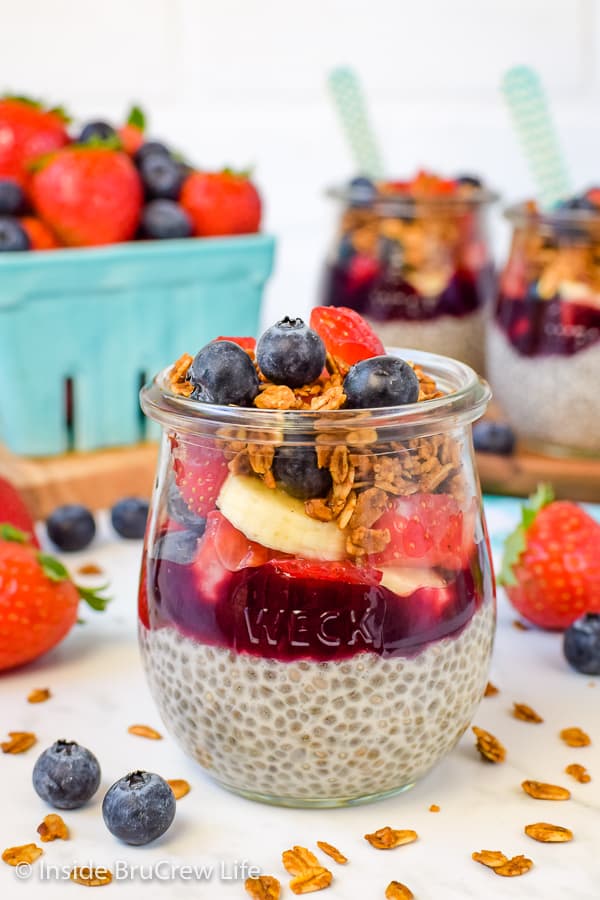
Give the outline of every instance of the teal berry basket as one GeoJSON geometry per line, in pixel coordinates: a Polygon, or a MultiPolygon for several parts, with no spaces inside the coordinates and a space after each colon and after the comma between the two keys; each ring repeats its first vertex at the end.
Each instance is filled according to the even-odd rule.
{"type": "Polygon", "coordinates": [[[0,258],[0,442],[19,455],[42,456],[138,443],[151,437],[139,407],[138,392],[144,381],[185,352],[193,353],[216,335],[255,335],[258,327],[263,289],[273,267],[275,241],[271,236],[260,235],[121,244],[102,248],[61,250],[33,253],[4,253],[0,258]]]}

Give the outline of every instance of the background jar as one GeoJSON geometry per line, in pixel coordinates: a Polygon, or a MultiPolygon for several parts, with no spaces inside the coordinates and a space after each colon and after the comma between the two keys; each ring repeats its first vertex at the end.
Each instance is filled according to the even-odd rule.
{"type": "Polygon", "coordinates": [[[578,454],[600,455],[600,269],[600,215],[589,210],[562,209],[550,214],[541,214],[527,203],[507,209],[506,215],[514,228],[508,260],[499,280],[499,289],[494,315],[489,324],[487,340],[489,377],[497,400],[518,437],[534,450],[565,455],[578,454]]]}
{"type": "Polygon", "coordinates": [[[496,196],[483,188],[469,188],[469,193],[418,198],[396,193],[377,193],[373,200],[362,199],[350,188],[333,188],[327,193],[341,205],[336,235],[326,263],[321,299],[323,304],[351,307],[368,320],[386,346],[404,346],[447,355],[465,362],[480,372],[484,371],[484,320],[495,295],[494,271],[487,231],[487,209],[496,196]]]}

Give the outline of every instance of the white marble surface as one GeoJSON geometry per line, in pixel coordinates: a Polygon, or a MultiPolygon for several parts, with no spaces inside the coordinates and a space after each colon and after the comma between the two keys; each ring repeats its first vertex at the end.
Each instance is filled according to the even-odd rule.
{"type": "MultiPolygon", "coordinates": [[[[73,839],[43,845],[45,851],[28,880],[17,881],[14,869],[0,863],[0,898],[61,898],[84,889],[60,879],[47,867],[94,863],[127,874],[106,889],[117,896],[153,898],[241,898],[245,895],[241,881],[231,880],[233,862],[244,860],[283,879],[283,898],[291,897],[280,862],[280,852],[295,843],[311,847],[318,838],[339,846],[351,860],[344,868],[331,863],[335,881],[321,896],[338,900],[377,900],[393,878],[409,884],[417,900],[524,898],[535,900],[593,900],[600,896],[600,680],[577,675],[563,661],[559,635],[517,631],[511,624],[515,617],[502,596],[499,605],[499,627],[491,675],[501,693],[483,701],[474,721],[498,736],[509,750],[506,763],[494,767],[477,756],[472,735],[467,733],[453,753],[409,793],[369,806],[343,810],[303,811],[270,808],[237,798],[214,785],[168,738],[155,743],[128,735],[127,726],[139,721],[163,729],[143,679],[135,638],[135,597],[140,545],[111,540],[104,528],[104,537],[70,564],[95,560],[109,573],[115,600],[104,617],[86,613],[86,624],[76,628],[62,646],[35,665],[0,678],[0,731],[30,730],[38,734],[39,745],[22,756],[0,755],[0,849],[36,840],[36,827],[48,811],[31,789],[31,771],[38,752],[60,737],[76,739],[97,753],[103,772],[101,790],[85,809],[64,813],[73,839]],[[105,829],[101,815],[101,797],[112,782],[137,766],[156,771],[168,778],[187,778],[193,791],[179,802],[174,826],[161,840],[145,848],[122,847],[105,829]],[[502,879],[470,859],[472,851],[484,848],[529,855],[536,864],[530,873],[518,879],[502,879]],[[374,851],[361,836],[386,824],[418,830],[419,842],[387,852],[374,851]],[[523,834],[524,825],[543,820],[572,828],[576,840],[566,845],[538,844],[523,834]],[[519,787],[524,777],[568,785],[573,799],[561,803],[532,800],[519,787]],[[161,880],[169,867],[190,864],[215,868],[211,880],[161,880]],[[576,724],[592,736],[592,747],[571,750],[558,739],[559,729],[576,724]],[[513,719],[509,713],[513,701],[529,703],[546,719],[536,726],[513,719]],[[571,761],[588,765],[593,781],[581,786],[563,772],[571,761]],[[54,697],[43,705],[28,705],[26,697],[31,688],[48,686],[54,697]],[[442,807],[437,815],[427,811],[432,802],[442,807]]],[[[515,520],[517,507],[511,500],[490,505],[489,517],[494,543],[515,520]]]]}

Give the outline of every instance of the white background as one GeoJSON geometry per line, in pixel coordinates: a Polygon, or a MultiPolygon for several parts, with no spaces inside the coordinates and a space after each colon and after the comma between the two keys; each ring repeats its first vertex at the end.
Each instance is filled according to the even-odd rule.
{"type": "MultiPolygon", "coordinates": [[[[313,303],[322,259],[332,228],[332,211],[322,192],[327,183],[350,176],[354,170],[325,89],[326,72],[336,64],[351,64],[359,70],[366,87],[390,172],[401,177],[423,164],[449,174],[469,170],[479,171],[509,200],[532,192],[532,185],[497,87],[502,73],[509,65],[526,62],[538,68],[549,90],[577,187],[600,180],[600,4],[592,0],[235,0],[0,0],[0,87],[65,103],[77,118],[123,115],[130,99],[140,101],[150,113],[152,133],[169,139],[201,166],[253,165],[267,204],[266,227],[280,237],[277,273],[269,288],[266,319],[280,312],[301,312],[313,303]]],[[[506,236],[496,213],[495,243],[500,258],[506,249],[506,236]]]]}

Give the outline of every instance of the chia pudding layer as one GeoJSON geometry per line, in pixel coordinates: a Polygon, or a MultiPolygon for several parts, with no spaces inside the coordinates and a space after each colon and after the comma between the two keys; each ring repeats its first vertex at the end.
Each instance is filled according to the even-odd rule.
{"type": "Polygon", "coordinates": [[[400,319],[385,321],[376,321],[365,316],[382,341],[387,346],[403,346],[422,350],[426,349],[458,359],[466,363],[480,373],[484,371],[485,361],[485,334],[487,310],[481,307],[460,316],[443,315],[430,319],[400,319]]]}
{"type": "Polygon", "coordinates": [[[166,727],[188,752],[223,785],[241,793],[308,805],[392,792],[412,784],[451,749],[467,728],[486,685],[494,631],[494,603],[488,598],[457,635],[428,643],[417,655],[386,657],[367,650],[346,658],[320,662],[308,659],[285,661],[200,643],[170,624],[151,630],[140,623],[140,645],[150,687],[166,727]]]}
{"type": "Polygon", "coordinates": [[[488,374],[495,396],[516,433],[526,440],[548,446],[590,453],[600,453],[600,393],[597,388],[600,383],[600,343],[596,342],[570,355],[549,354],[524,355],[518,352],[499,326],[492,322],[489,327],[487,338],[487,358],[488,374]]]}

